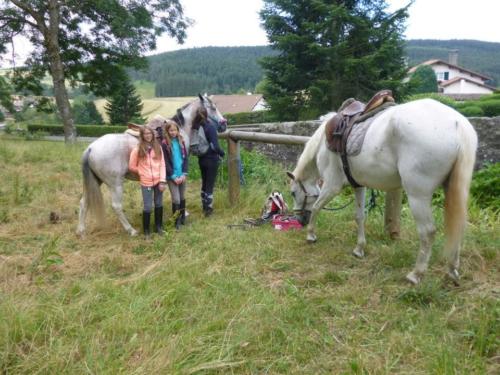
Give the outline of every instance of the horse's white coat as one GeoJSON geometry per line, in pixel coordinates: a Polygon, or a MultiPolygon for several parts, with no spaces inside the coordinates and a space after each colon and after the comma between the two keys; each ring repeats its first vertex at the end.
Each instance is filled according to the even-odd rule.
{"type": "MultiPolygon", "coordinates": [[[[420,246],[415,267],[406,277],[413,283],[418,283],[427,268],[435,230],[431,206],[433,192],[440,186],[445,187],[445,226],[446,242],[445,247],[449,260],[448,274],[454,279],[458,279],[459,249],[465,224],[468,194],[477,148],[477,135],[469,121],[455,110],[432,99],[424,99],[389,108],[374,120],[366,135],[363,147],[359,155],[349,158],[350,169],[355,180],[363,186],[388,191],[402,188],[406,191],[411,211],[415,219],[420,239],[420,246]]],[[[311,211],[310,219],[307,229],[307,239],[311,242],[316,241],[315,222],[319,210],[348,184],[339,155],[328,150],[325,139],[325,121],[317,130],[306,145],[293,173],[292,192],[295,202],[295,211],[304,208],[311,211]],[[316,201],[304,204],[305,194],[299,184],[303,185],[308,195],[320,194],[316,201]],[[316,184],[319,177],[324,181],[319,192],[316,184]]],[[[358,238],[356,247],[353,252],[357,256],[363,256],[366,242],[364,232],[364,199],[365,187],[356,189],[356,221],[358,225],[358,238]]]]}
{"type": "MultiPolygon", "coordinates": [[[[137,176],[128,173],[128,164],[131,151],[138,143],[138,139],[128,134],[107,134],[92,142],[84,152],[82,158],[82,167],[84,187],[80,205],[77,233],[83,235],[86,229],[85,224],[87,213],[90,210],[95,212],[101,222],[103,215],[103,202],[100,187],[101,183],[107,185],[111,193],[112,207],[125,230],[132,236],[137,235],[137,230],[131,226],[124,214],[122,204],[124,178],[137,180],[137,176]]],[[[201,105],[207,109],[209,121],[224,122],[226,121],[213,103],[205,95],[186,106],[182,111],[185,123],[181,130],[187,147],[189,150],[189,136],[196,111],[201,105]]],[[[154,119],[158,123],[159,117],[154,119]]]]}

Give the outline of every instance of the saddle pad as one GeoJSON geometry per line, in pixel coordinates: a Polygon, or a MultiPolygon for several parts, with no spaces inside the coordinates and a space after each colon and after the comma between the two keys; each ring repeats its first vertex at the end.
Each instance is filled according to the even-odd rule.
{"type": "Polygon", "coordinates": [[[355,124],[352,129],[347,140],[346,148],[346,152],[348,156],[354,156],[358,155],[361,151],[364,140],[366,133],[376,116],[369,118],[363,122],[355,124]]]}

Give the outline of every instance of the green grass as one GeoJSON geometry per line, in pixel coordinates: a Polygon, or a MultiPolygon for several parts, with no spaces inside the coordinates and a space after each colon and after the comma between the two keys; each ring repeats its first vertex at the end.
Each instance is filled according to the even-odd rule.
{"type": "MultiPolygon", "coordinates": [[[[443,277],[444,260],[439,250],[443,244],[441,212],[436,208],[436,218],[439,229],[428,275],[417,288],[404,283],[404,277],[415,261],[418,240],[408,207],[403,208],[401,241],[390,241],[383,232],[383,216],[377,209],[367,217],[367,256],[359,261],[350,254],[356,240],[352,206],[339,212],[320,213],[317,245],[306,245],[304,232],[276,232],[269,225],[246,230],[226,228],[226,224],[241,223],[245,217],[257,217],[270,189],[281,190],[291,204],[282,170],[254,154],[243,154],[247,179],[238,207],[229,207],[223,172],[215,193],[215,216],[203,219],[199,202],[199,174],[195,159],[191,160],[187,204],[189,212],[188,225],[178,232],[169,227],[165,238],[154,237],[150,242],[128,236],[113,215],[106,192],[108,219],[103,228],[90,225],[91,233],[81,240],[75,234],[81,186],[79,159],[85,145],[66,146],[56,142],[20,140],[0,137],[0,318],[0,372],[7,374],[72,374],[89,373],[112,374],[321,374],[497,374],[500,369],[499,234],[499,219],[491,212],[472,204],[462,258],[462,281],[460,287],[451,286],[443,277]],[[58,214],[60,221],[53,225],[48,218],[52,211],[58,214]]],[[[135,227],[140,228],[141,198],[137,183],[125,183],[125,213],[135,227]]],[[[342,195],[336,203],[346,203],[351,197],[342,195]]],[[[167,194],[164,206],[171,205],[167,194]]]]}

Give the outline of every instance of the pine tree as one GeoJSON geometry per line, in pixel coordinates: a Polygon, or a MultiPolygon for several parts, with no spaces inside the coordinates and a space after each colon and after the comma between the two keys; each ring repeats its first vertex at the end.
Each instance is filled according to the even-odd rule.
{"type": "Polygon", "coordinates": [[[264,7],[260,14],[272,48],[279,53],[274,56],[264,58],[261,63],[264,69],[267,81],[264,90],[266,99],[274,113],[281,119],[313,118],[322,113],[337,109],[345,98],[351,97],[366,100],[377,91],[384,88],[393,89],[396,93],[401,80],[405,75],[403,31],[404,22],[407,17],[407,7],[390,14],[386,12],[387,6],[384,0],[365,1],[361,0],[264,0],[264,7]]]}
{"type": "Polygon", "coordinates": [[[141,113],[143,106],[141,99],[132,83],[126,78],[123,83],[109,99],[105,106],[105,110],[109,117],[109,121],[111,124],[122,125],[129,123],[127,122],[143,123],[144,119],[141,117],[141,113]]]}

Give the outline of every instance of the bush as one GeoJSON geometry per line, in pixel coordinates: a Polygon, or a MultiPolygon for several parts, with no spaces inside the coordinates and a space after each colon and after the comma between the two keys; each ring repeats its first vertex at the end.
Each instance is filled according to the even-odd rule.
{"type": "Polygon", "coordinates": [[[489,100],[479,101],[478,104],[481,108],[483,111],[485,116],[489,117],[500,116],[500,99],[496,100],[497,99],[491,99],[489,100]]]}
{"type": "Polygon", "coordinates": [[[462,114],[467,117],[479,117],[484,116],[484,112],[482,108],[476,105],[467,105],[469,106],[465,106],[457,108],[458,111],[462,114]]]}
{"type": "MultiPolygon", "coordinates": [[[[128,128],[125,126],[116,126],[94,125],[76,125],[77,136],[81,136],[98,137],[110,133],[120,133],[124,132],[128,128]]],[[[50,135],[64,135],[63,125],[45,125],[31,124],[26,127],[30,133],[44,132],[50,135]]]]}
{"type": "Polygon", "coordinates": [[[4,114],[0,109],[0,122],[5,120],[5,115],[4,114]]]}
{"type": "Polygon", "coordinates": [[[482,208],[490,208],[496,212],[500,212],[500,163],[487,164],[485,167],[474,174],[471,186],[471,195],[478,205],[482,208]]]}
{"type": "Polygon", "coordinates": [[[254,112],[244,112],[228,114],[224,115],[228,122],[228,125],[251,124],[255,124],[269,122],[273,122],[277,119],[268,111],[256,111],[254,112]]]}
{"type": "Polygon", "coordinates": [[[433,69],[429,66],[425,65],[420,65],[412,75],[409,82],[410,92],[415,94],[426,93],[436,93],[438,90],[438,83],[433,69]]]}

